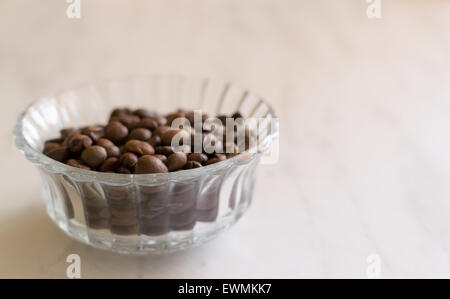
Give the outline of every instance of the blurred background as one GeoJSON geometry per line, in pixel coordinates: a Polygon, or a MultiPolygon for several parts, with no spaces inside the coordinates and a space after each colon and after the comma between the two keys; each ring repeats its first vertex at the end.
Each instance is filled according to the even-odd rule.
{"type": "Polygon", "coordinates": [[[450,143],[449,138],[450,84],[450,0],[381,0],[380,18],[375,18],[367,0],[214,0],[133,0],[81,0],[81,18],[69,19],[65,12],[70,4],[63,0],[1,0],[0,5],[0,177],[1,186],[0,231],[0,277],[65,277],[67,254],[76,253],[81,256],[82,277],[244,278],[367,277],[375,255],[380,260],[380,277],[450,277],[450,230],[448,219],[450,212],[450,143]],[[247,215],[232,229],[203,247],[164,257],[128,257],[95,250],[70,240],[47,218],[41,197],[38,173],[13,146],[12,129],[19,113],[42,95],[98,79],[155,72],[177,73],[224,78],[258,92],[272,104],[280,119],[280,159],[276,165],[263,165],[259,169],[254,201],[247,215]]]}

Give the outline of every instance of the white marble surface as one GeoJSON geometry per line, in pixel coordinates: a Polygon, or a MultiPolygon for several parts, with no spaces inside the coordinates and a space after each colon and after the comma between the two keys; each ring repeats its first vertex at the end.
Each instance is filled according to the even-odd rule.
{"type": "Polygon", "coordinates": [[[377,253],[381,259],[381,277],[450,277],[450,117],[450,3],[446,1],[382,1],[382,20],[369,20],[366,16],[366,0],[267,1],[263,0],[197,1],[150,1],[82,0],[82,17],[79,21],[66,19],[66,1],[2,0],[0,4],[0,185],[0,277],[65,277],[67,254],[78,253],[82,261],[82,277],[213,278],[245,278],[366,277],[367,256],[377,253]],[[40,95],[100,78],[157,71],[219,76],[256,90],[270,100],[281,118],[281,157],[278,164],[262,166],[259,170],[254,202],[247,215],[232,229],[203,247],[165,257],[128,257],[95,250],[71,240],[58,230],[45,215],[37,172],[14,147],[11,131],[18,113],[40,95]]]}

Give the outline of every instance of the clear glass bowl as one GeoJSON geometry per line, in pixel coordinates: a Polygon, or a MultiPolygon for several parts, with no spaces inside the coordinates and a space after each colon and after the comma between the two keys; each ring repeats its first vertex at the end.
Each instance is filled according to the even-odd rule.
{"type": "Polygon", "coordinates": [[[36,165],[42,177],[43,194],[48,214],[59,227],[71,237],[95,247],[122,253],[161,253],[179,250],[200,244],[212,238],[238,220],[247,209],[252,199],[255,169],[263,153],[269,146],[277,132],[273,129],[265,138],[257,153],[246,152],[224,161],[201,168],[174,173],[133,175],[100,173],[71,167],[53,160],[42,154],[43,145],[46,140],[59,136],[60,129],[67,127],[80,127],[100,122],[105,123],[111,110],[118,106],[145,107],[163,113],[172,112],[179,108],[200,109],[212,116],[240,111],[244,117],[256,117],[271,120],[275,113],[259,96],[231,84],[209,79],[191,78],[173,75],[149,75],[91,84],[43,98],[33,104],[19,117],[14,132],[17,147],[26,155],[27,159],[36,165]]]}

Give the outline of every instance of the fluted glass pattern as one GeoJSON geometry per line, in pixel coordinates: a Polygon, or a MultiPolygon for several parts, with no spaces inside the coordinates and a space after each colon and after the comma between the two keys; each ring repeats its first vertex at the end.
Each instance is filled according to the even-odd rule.
{"type": "MultiPolygon", "coordinates": [[[[51,159],[41,154],[45,140],[57,137],[63,127],[80,127],[101,121],[106,122],[110,110],[118,106],[145,107],[164,113],[180,108],[191,109],[200,109],[212,116],[240,111],[244,117],[258,117],[270,120],[273,116],[273,111],[259,96],[231,84],[209,79],[188,78],[174,75],[150,75],[86,85],[41,99],[27,109],[19,118],[14,131],[17,147],[24,152],[28,160],[38,166],[42,179],[43,195],[48,213],[55,223],[70,236],[95,247],[125,253],[158,253],[174,251],[200,244],[210,239],[231,225],[245,212],[252,198],[255,170],[264,148],[257,153],[243,153],[231,159],[205,167],[186,171],[164,174],[129,175],[101,173],[74,168],[51,159]]],[[[268,146],[276,132],[272,131],[261,144],[268,146]]]]}

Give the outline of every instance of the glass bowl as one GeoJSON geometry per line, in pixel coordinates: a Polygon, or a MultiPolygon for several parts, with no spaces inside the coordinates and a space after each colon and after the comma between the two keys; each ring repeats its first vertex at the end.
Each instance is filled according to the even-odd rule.
{"type": "Polygon", "coordinates": [[[211,79],[191,78],[175,75],[149,75],[89,84],[40,99],[29,107],[19,117],[14,132],[17,147],[24,153],[28,160],[37,166],[41,175],[43,195],[47,211],[52,220],[68,235],[91,246],[117,252],[134,254],[171,252],[198,245],[212,238],[236,222],[247,209],[252,199],[254,184],[255,168],[277,133],[272,127],[264,139],[258,141],[259,147],[257,152],[245,152],[227,160],[201,168],[172,173],[131,175],[102,173],[75,168],[56,161],[42,154],[45,141],[59,136],[59,131],[66,127],[80,127],[100,122],[105,123],[111,110],[117,106],[144,107],[163,113],[169,113],[179,108],[200,109],[212,116],[220,114],[230,115],[237,110],[245,117],[261,118],[270,121],[274,116],[273,109],[257,95],[228,83],[211,79]]]}

